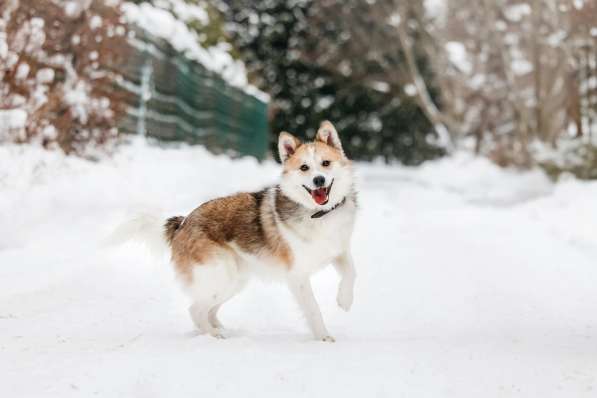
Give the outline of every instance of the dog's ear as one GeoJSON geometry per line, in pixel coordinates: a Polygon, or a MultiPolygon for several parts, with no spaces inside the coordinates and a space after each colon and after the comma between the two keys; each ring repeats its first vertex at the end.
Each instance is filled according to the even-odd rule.
{"type": "Polygon", "coordinates": [[[316,136],[316,140],[324,143],[336,149],[344,156],[345,156],[340,139],[336,130],[332,123],[326,120],[322,122],[317,132],[316,136]]]}
{"type": "Polygon", "coordinates": [[[281,161],[284,162],[291,156],[295,153],[296,149],[301,145],[301,141],[298,138],[287,132],[284,131],[279,134],[278,145],[279,156],[281,161]]]}

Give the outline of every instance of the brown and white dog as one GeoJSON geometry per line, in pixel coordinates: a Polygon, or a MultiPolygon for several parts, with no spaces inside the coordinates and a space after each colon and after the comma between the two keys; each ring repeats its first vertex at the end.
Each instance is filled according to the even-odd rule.
{"type": "MultiPolygon", "coordinates": [[[[341,278],[337,296],[337,304],[347,312],[352,305],[355,272],[350,251],[350,243],[357,205],[351,161],[345,156],[337,131],[329,121],[321,123],[314,142],[304,143],[289,133],[282,132],[279,137],[278,147],[283,169],[280,183],[258,192],[237,194],[204,203],[185,217],[179,216],[168,219],[158,238],[169,245],[173,265],[192,301],[189,311],[194,324],[204,332],[216,337],[222,338],[222,326],[217,317],[217,312],[224,303],[242,290],[251,274],[262,274],[285,281],[301,308],[316,339],[331,342],[335,341],[326,328],[310,282],[310,276],[330,264],[334,265],[341,278]]],[[[136,231],[143,230],[143,225],[136,225],[136,231]]]]}

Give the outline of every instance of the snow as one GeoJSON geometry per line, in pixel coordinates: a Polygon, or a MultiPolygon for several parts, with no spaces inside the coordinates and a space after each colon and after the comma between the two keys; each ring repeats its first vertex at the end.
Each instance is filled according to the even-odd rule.
{"type": "Polygon", "coordinates": [[[188,3],[182,0],[168,0],[166,1],[162,1],[166,6],[171,5],[173,10],[177,16],[181,17],[186,21],[198,21],[204,25],[207,25],[209,22],[209,16],[207,12],[204,7],[198,4],[194,4],[188,3]]]}
{"type": "Polygon", "coordinates": [[[510,5],[504,9],[504,13],[507,19],[513,22],[518,22],[522,20],[524,16],[531,14],[531,8],[529,4],[525,3],[520,3],[518,4],[510,5]]]}
{"type": "Polygon", "coordinates": [[[7,145],[0,147],[0,282],[0,372],[3,376],[3,390],[16,397],[62,397],[70,395],[104,397],[202,396],[453,397],[577,397],[594,395],[597,381],[597,292],[595,288],[597,245],[597,184],[570,180],[555,185],[538,172],[523,173],[499,169],[485,160],[462,154],[415,168],[357,163],[361,205],[353,246],[359,276],[352,311],[345,314],[335,306],[337,278],[331,269],[314,277],[315,290],[329,328],[338,340],[334,345],[312,341],[295,304],[283,286],[256,281],[222,310],[222,320],[230,328],[227,339],[222,341],[195,334],[169,266],[154,263],[142,249],[134,245],[117,248],[102,247],[101,241],[118,223],[137,212],[156,209],[166,215],[184,214],[207,199],[241,190],[257,189],[276,180],[280,168],[274,163],[209,155],[202,147],[155,147],[135,140],[108,159],[95,163],[32,147],[7,145]]]}
{"type": "Polygon", "coordinates": [[[387,82],[383,81],[372,81],[369,85],[370,85],[370,87],[377,91],[384,93],[385,93],[389,92],[390,88],[390,86],[387,82]]]}
{"type": "Polygon", "coordinates": [[[71,111],[81,123],[86,123],[89,118],[89,105],[91,101],[89,94],[90,89],[89,84],[82,80],[78,80],[66,86],[64,101],[71,106],[71,111]]]}
{"type": "Polygon", "coordinates": [[[243,61],[233,59],[225,42],[205,49],[200,45],[198,35],[189,28],[185,22],[194,18],[199,22],[207,23],[208,19],[207,12],[198,5],[192,5],[179,1],[169,0],[164,3],[164,9],[148,3],[142,3],[138,5],[131,2],[124,3],[123,9],[128,22],[135,24],[159,38],[166,40],[178,51],[185,54],[185,56],[203,65],[209,70],[218,74],[231,85],[242,89],[247,93],[265,102],[269,101],[268,95],[248,83],[246,70],[243,61]],[[178,15],[184,15],[179,19],[165,8],[172,3],[173,9],[178,15]],[[191,8],[195,11],[187,11],[191,8]]]}
{"type": "Polygon", "coordinates": [[[18,80],[22,80],[26,79],[29,73],[30,69],[30,68],[29,64],[23,62],[18,65],[15,75],[15,79],[18,80]]]}
{"type": "Polygon", "coordinates": [[[399,27],[401,22],[401,18],[399,14],[397,13],[393,13],[395,14],[391,14],[388,19],[388,24],[393,27],[397,28],[399,27]]]}
{"type": "Polygon", "coordinates": [[[423,5],[424,3],[425,10],[428,15],[433,18],[445,18],[445,14],[447,13],[447,5],[448,5],[446,0],[424,0],[423,5]]]}
{"type": "Polygon", "coordinates": [[[516,59],[514,59],[511,64],[512,69],[515,74],[521,76],[529,73],[533,71],[533,66],[528,60],[520,58],[516,59]]]}
{"type": "Polygon", "coordinates": [[[0,59],[4,59],[7,57],[8,53],[8,46],[5,39],[4,34],[0,34],[0,59]]]}
{"type": "Polygon", "coordinates": [[[96,15],[95,15],[91,17],[89,24],[91,29],[94,30],[95,30],[101,27],[102,25],[102,19],[100,16],[96,15]]]}
{"type": "MultiPolygon", "coordinates": [[[[74,0],[72,1],[68,1],[63,4],[64,9],[67,16],[71,18],[76,18],[80,16],[82,12],[89,9],[93,0],[74,0]]],[[[110,6],[111,5],[106,2],[106,5],[110,6]]]]}
{"type": "Polygon", "coordinates": [[[45,22],[42,18],[36,17],[35,17],[30,20],[30,22],[32,27],[37,29],[41,29],[45,26],[45,22]]]}
{"type": "Polygon", "coordinates": [[[4,130],[17,129],[22,129],[25,127],[27,118],[27,112],[22,109],[0,109],[0,133],[4,130]]]}
{"type": "Polygon", "coordinates": [[[78,9],[78,5],[76,1],[69,1],[64,4],[64,8],[66,15],[70,17],[75,16],[77,15],[78,9]]]}
{"type": "Polygon", "coordinates": [[[451,41],[444,44],[450,61],[454,65],[462,72],[466,74],[471,73],[472,69],[472,64],[467,53],[467,51],[463,43],[455,41],[451,41]]]}
{"type": "Polygon", "coordinates": [[[315,106],[315,109],[319,110],[323,110],[327,109],[333,104],[335,99],[334,96],[333,96],[327,95],[329,96],[322,96],[318,98],[315,106]]]}
{"type": "Polygon", "coordinates": [[[55,74],[54,69],[48,68],[42,68],[37,72],[36,77],[37,82],[44,84],[46,84],[51,83],[54,79],[55,74]]]}
{"type": "Polygon", "coordinates": [[[547,43],[551,46],[555,48],[562,45],[562,43],[566,38],[569,34],[564,30],[558,30],[547,37],[547,43]]]}
{"type": "Polygon", "coordinates": [[[404,91],[407,95],[411,96],[415,96],[417,93],[417,89],[415,85],[410,83],[409,83],[404,86],[404,91]]]}

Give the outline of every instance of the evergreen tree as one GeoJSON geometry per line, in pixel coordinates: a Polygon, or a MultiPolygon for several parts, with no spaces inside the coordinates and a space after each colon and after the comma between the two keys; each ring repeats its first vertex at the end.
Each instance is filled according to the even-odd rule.
{"type": "MultiPolygon", "coordinates": [[[[366,73],[375,73],[376,63],[363,60],[350,59],[344,71],[340,62],[338,68],[332,68],[311,55],[318,50],[320,40],[326,40],[331,43],[350,40],[350,33],[331,20],[321,28],[312,19],[320,12],[318,3],[311,0],[275,0],[254,2],[250,0],[226,0],[226,17],[230,21],[229,30],[248,68],[252,82],[271,95],[271,113],[272,149],[276,146],[277,132],[285,130],[305,139],[312,138],[320,122],[325,119],[331,120],[342,134],[345,150],[351,158],[369,160],[382,156],[387,161],[398,160],[406,164],[417,164],[427,159],[441,155],[444,151],[430,143],[433,132],[432,127],[412,97],[406,94],[403,89],[390,91],[385,84],[365,84],[359,77],[361,73],[351,73],[358,67],[366,73]]],[[[420,59],[421,69],[425,71],[425,78],[431,78],[424,59],[420,59]]]]}

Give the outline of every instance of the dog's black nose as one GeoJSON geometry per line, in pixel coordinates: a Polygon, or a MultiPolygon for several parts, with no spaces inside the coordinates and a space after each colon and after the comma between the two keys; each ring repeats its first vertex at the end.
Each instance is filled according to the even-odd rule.
{"type": "Polygon", "coordinates": [[[313,182],[316,187],[320,187],[324,186],[325,182],[325,178],[322,176],[316,176],[315,178],[314,176],[313,182]]]}

